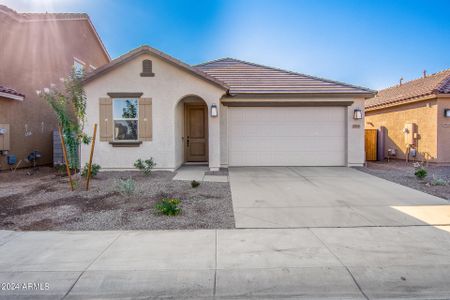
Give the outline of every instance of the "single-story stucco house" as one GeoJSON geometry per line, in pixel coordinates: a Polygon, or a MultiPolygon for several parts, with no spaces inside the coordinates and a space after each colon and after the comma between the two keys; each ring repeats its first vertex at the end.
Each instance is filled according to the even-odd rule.
{"type": "Polygon", "coordinates": [[[402,159],[406,158],[407,148],[413,146],[416,150],[416,159],[439,163],[450,164],[450,69],[428,75],[424,72],[424,77],[399,84],[395,86],[379,91],[376,97],[366,101],[366,128],[376,128],[382,131],[381,138],[378,142],[384,146],[380,147],[382,156],[386,156],[389,149],[395,149],[395,156],[402,159]]]}
{"type": "MultiPolygon", "coordinates": [[[[132,169],[135,160],[153,157],[159,169],[174,170],[186,163],[207,163],[212,170],[230,166],[361,166],[365,162],[364,143],[364,100],[376,94],[372,90],[338,82],[228,58],[216,60],[195,66],[191,66],[148,46],[141,46],[97,69],[85,77],[84,86],[87,98],[87,132],[92,136],[94,123],[98,123],[99,131],[95,147],[94,162],[106,169],[132,169]]],[[[88,161],[90,146],[82,146],[82,164],[88,161]]]]}

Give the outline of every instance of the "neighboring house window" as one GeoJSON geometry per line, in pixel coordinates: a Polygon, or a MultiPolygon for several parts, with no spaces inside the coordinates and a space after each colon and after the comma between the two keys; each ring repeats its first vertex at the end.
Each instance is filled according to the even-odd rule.
{"type": "Polygon", "coordinates": [[[123,141],[132,141],[138,139],[138,100],[135,98],[125,99],[124,97],[119,99],[113,99],[113,108],[114,130],[114,140],[123,141]]]}
{"type": "Polygon", "coordinates": [[[142,70],[141,77],[153,77],[155,75],[152,71],[152,61],[150,60],[143,60],[142,65],[142,70]]]}
{"type": "Polygon", "coordinates": [[[85,68],[84,64],[83,64],[77,60],[74,60],[73,68],[76,74],[81,76],[84,72],[84,68],[85,68]]]}

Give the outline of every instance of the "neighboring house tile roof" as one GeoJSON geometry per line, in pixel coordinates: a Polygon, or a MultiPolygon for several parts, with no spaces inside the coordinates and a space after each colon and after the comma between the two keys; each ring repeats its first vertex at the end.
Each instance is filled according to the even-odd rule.
{"type": "Polygon", "coordinates": [[[78,21],[80,20],[88,22],[98,41],[109,61],[111,59],[108,52],[99,35],[92,23],[87,13],[19,13],[12,9],[4,5],[0,5],[0,12],[8,16],[18,22],[28,22],[63,21],[78,21]]]}
{"type": "Polygon", "coordinates": [[[363,94],[369,96],[373,96],[376,92],[372,90],[365,88],[330,80],[293,72],[234,59],[230,58],[225,58],[194,66],[198,69],[222,81],[230,87],[229,93],[232,94],[363,94]]]}
{"type": "Polygon", "coordinates": [[[19,100],[23,100],[25,96],[24,94],[20,93],[13,89],[7,87],[1,86],[0,87],[0,97],[4,97],[19,100]]]}
{"type": "Polygon", "coordinates": [[[442,71],[419,79],[417,79],[388,88],[379,91],[377,95],[373,98],[366,100],[365,105],[367,109],[374,109],[378,107],[397,105],[399,105],[405,102],[410,102],[421,97],[436,94],[450,94],[450,69],[442,71]]]}
{"type": "Polygon", "coordinates": [[[89,19],[88,14],[84,13],[27,13],[19,13],[12,9],[4,5],[0,5],[0,11],[19,21],[25,21],[48,20],[62,20],[85,19],[89,19]]]}
{"type": "Polygon", "coordinates": [[[109,63],[100,67],[93,71],[87,74],[86,78],[84,79],[84,83],[89,82],[102,75],[131,60],[140,55],[145,54],[152,54],[157,56],[166,61],[184,69],[189,72],[197,76],[215,84],[221,87],[226,90],[229,88],[221,81],[201,71],[200,70],[182,62],[158,50],[146,45],[143,45],[113,60],[109,63]]]}

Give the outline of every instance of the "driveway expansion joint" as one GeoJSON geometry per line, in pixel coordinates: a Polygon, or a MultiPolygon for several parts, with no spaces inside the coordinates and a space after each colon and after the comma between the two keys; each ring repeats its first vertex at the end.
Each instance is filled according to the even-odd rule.
{"type": "Polygon", "coordinates": [[[362,295],[363,297],[364,295],[365,299],[369,300],[369,298],[362,289],[360,285],[348,267],[342,261],[328,246],[313,230],[309,230],[320,242],[339,262],[346,270],[349,275],[352,279],[352,280],[362,295]]]}
{"type": "Polygon", "coordinates": [[[92,262],[88,264],[88,265],[80,274],[76,279],[62,298],[63,299],[64,299],[68,296],[80,279],[91,266],[108,250],[113,244],[122,234],[122,232],[118,232],[117,236],[103,249],[98,256],[94,258],[92,262]]]}

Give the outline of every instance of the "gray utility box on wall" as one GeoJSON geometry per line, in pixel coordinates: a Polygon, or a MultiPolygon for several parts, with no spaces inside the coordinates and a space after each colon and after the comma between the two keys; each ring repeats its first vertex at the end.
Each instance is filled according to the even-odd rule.
{"type": "Polygon", "coordinates": [[[53,130],[52,138],[53,140],[53,166],[65,165],[64,159],[60,136],[58,130],[53,130]]]}
{"type": "MultiPolygon", "coordinates": [[[[53,166],[65,165],[63,150],[60,137],[58,130],[53,130],[52,138],[53,140],[53,166]]],[[[77,152],[78,158],[79,156],[79,148],[77,152]]]]}
{"type": "Polygon", "coordinates": [[[9,151],[10,149],[10,128],[9,124],[0,124],[0,151],[9,151]]]}

